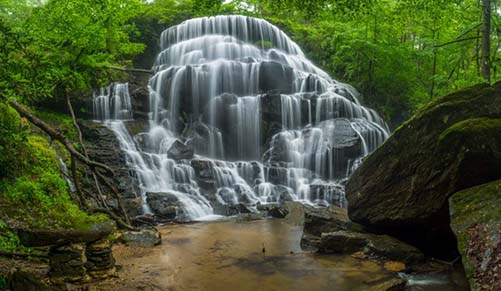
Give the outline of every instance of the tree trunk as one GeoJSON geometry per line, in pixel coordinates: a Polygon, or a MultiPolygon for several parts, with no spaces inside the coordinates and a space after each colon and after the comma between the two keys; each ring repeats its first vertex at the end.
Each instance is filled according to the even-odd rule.
{"type": "Polygon", "coordinates": [[[9,104],[23,117],[49,135],[51,139],[61,142],[70,153],[72,155],[81,162],[87,165],[92,169],[100,169],[104,171],[107,175],[113,176],[114,172],[106,165],[91,160],[86,157],[81,153],[75,149],[71,142],[60,132],[50,126],[42,120],[36,117],[20,104],[12,100],[9,100],[9,104]]]}
{"type": "Polygon", "coordinates": [[[482,76],[486,81],[490,82],[491,77],[490,74],[490,43],[491,21],[491,0],[482,0],[482,15],[483,19],[482,32],[482,41],[481,72],[482,76]]]}

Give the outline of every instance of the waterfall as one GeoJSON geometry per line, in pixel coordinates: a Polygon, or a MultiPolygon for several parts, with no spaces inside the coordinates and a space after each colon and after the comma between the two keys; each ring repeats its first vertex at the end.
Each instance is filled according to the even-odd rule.
{"type": "Polygon", "coordinates": [[[213,214],[212,208],[206,198],[201,195],[195,182],[193,169],[188,165],[176,162],[167,156],[167,152],[177,139],[173,133],[163,126],[152,125],[149,131],[140,135],[141,143],[130,135],[123,120],[132,116],[131,107],[131,101],[128,89],[128,84],[114,83],[107,88],[101,90],[100,94],[94,97],[94,114],[96,119],[102,121],[116,136],[121,148],[125,152],[127,165],[134,171],[139,185],[142,204],[143,213],[152,213],[147,203],[146,192],[168,192],[176,196],[183,208],[186,221],[208,217],[213,214]],[[190,190],[183,192],[178,191],[179,187],[190,190]]]}
{"type": "Polygon", "coordinates": [[[292,200],[323,206],[331,204],[345,207],[344,183],[366,155],[372,152],[388,138],[388,126],[375,111],[365,107],[357,100],[359,93],[351,86],[335,80],[307,59],[297,44],[282,31],[265,20],[236,15],[192,19],[167,29],[161,35],[159,53],[153,66],[154,73],[149,82],[149,125],[146,131],[131,137],[125,121],[133,118],[127,84],[114,84],[94,96],[94,119],[102,121],[116,134],[122,149],[126,153],[128,166],[135,171],[143,200],[143,211],[149,212],[147,192],[165,192],[175,196],[182,207],[184,216],[191,220],[216,213],[226,215],[234,206],[245,205],[252,209],[258,204],[275,203],[292,200]],[[178,158],[173,156],[172,151],[191,153],[178,158]]]}

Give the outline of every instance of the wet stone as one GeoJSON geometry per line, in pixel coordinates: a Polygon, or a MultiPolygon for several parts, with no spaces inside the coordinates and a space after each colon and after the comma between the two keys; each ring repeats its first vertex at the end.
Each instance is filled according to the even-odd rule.
{"type": "Polygon", "coordinates": [[[127,231],[122,234],[121,239],[126,245],[133,247],[145,247],[143,248],[152,247],[161,244],[161,235],[157,230],[153,229],[143,229],[139,231],[127,231]]]}

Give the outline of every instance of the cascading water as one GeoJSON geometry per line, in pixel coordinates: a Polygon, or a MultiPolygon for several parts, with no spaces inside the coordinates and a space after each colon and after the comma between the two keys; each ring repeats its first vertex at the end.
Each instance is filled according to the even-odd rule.
{"type": "Polygon", "coordinates": [[[132,118],[130,101],[125,84],[115,84],[94,98],[95,119],[105,120],[108,127],[114,131],[128,157],[128,166],[136,172],[142,193],[144,211],[149,211],[146,192],[165,192],[176,197],[187,219],[195,219],[215,213],[228,214],[229,207],[244,205],[251,208],[260,203],[272,203],[294,200],[321,205],[334,204],[345,207],[343,183],[360,163],[362,158],[374,150],[388,138],[388,130],[386,124],[375,111],[362,106],[357,99],[358,94],[354,88],[334,80],[305,57],[299,46],[280,30],[264,20],[236,15],[192,19],[164,31],[161,36],[161,50],[154,65],[155,74],[150,80],[150,123],[147,131],[132,137],[121,120],[132,118]],[[191,153],[177,157],[173,152],[191,153]]]}
{"type": "Polygon", "coordinates": [[[178,163],[168,158],[166,152],[177,139],[174,134],[162,126],[152,124],[149,132],[139,135],[136,139],[131,136],[124,122],[128,117],[132,117],[131,102],[127,84],[115,83],[106,88],[101,90],[100,94],[94,97],[94,113],[97,120],[101,121],[114,132],[120,144],[121,149],[125,152],[128,166],[135,172],[141,193],[143,212],[150,213],[151,211],[147,203],[146,192],[162,192],[167,191],[176,197],[184,212],[177,215],[184,220],[192,220],[207,217],[213,214],[210,204],[198,191],[194,176],[193,168],[186,164],[178,163]],[[179,189],[185,190],[181,193],[179,189]]]}

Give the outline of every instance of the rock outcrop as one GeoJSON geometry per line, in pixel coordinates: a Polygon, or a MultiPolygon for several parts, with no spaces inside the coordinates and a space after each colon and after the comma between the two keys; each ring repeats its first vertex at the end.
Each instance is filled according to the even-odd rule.
{"type": "Polygon", "coordinates": [[[473,290],[501,290],[501,180],[500,180],[464,190],[453,195],[449,201],[451,210],[451,226],[458,240],[458,246],[467,277],[473,290]]]}
{"type": "Polygon", "coordinates": [[[346,209],[334,206],[331,206],[327,208],[319,208],[304,206],[304,220],[303,235],[301,241],[301,247],[305,249],[317,249],[320,244],[322,234],[345,230],[362,231],[362,227],[359,225],[350,221],[348,217],[346,209]]]}
{"type": "Polygon", "coordinates": [[[174,220],[178,214],[179,205],[179,201],[178,197],[174,194],[170,193],[156,192],[150,192],[146,194],[147,198],[147,202],[151,210],[157,217],[161,219],[174,220]]]}
{"type": "Polygon", "coordinates": [[[361,252],[369,256],[382,259],[400,261],[406,263],[415,263],[423,260],[424,258],[423,254],[416,248],[387,235],[378,235],[367,233],[347,231],[334,231],[336,232],[322,233],[319,245],[319,253],[331,253],[352,254],[357,252],[361,252]]]}
{"type": "Polygon", "coordinates": [[[450,221],[448,199],[455,193],[463,189],[501,178],[501,82],[491,86],[485,84],[472,87],[433,101],[400,127],[381,147],[368,157],[350,179],[346,187],[349,217],[354,221],[360,223],[374,231],[393,235],[422,249],[433,255],[454,256],[455,238],[449,226],[450,221]]]}
{"type": "MultiPolygon", "coordinates": [[[[141,214],[141,210],[140,191],[133,172],[127,167],[126,155],[120,148],[120,144],[114,133],[102,123],[97,123],[92,121],[80,120],[79,124],[82,131],[85,146],[91,159],[105,164],[112,169],[114,173],[113,177],[108,177],[110,184],[115,186],[121,197],[129,217],[134,217],[141,214]]],[[[86,189],[91,189],[94,193],[98,193],[93,179],[90,172],[83,168],[85,174],[82,178],[82,186],[86,189]]],[[[127,123],[129,128],[137,127],[142,129],[146,125],[142,120],[127,123]]],[[[105,192],[106,196],[111,198],[113,195],[109,189],[101,187],[101,191],[105,192]]],[[[112,205],[117,203],[110,200],[112,205]]]]}

